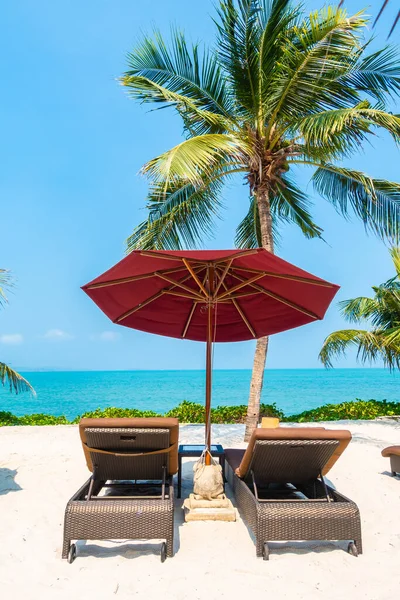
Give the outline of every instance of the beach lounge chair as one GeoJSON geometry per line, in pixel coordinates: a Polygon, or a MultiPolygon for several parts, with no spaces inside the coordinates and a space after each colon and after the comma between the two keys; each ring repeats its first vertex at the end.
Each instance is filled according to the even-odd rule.
{"type": "Polygon", "coordinates": [[[255,429],[246,450],[226,449],[225,454],[226,476],[234,492],[236,502],[242,517],[254,534],[256,541],[256,554],[268,561],[269,555],[268,541],[313,540],[349,540],[348,551],[355,556],[362,552],[361,529],[359,511],[357,505],[328,485],[324,478],[351,440],[351,432],[342,430],[326,430],[322,428],[304,428],[281,427],[273,429],[255,429]]]}
{"type": "Polygon", "coordinates": [[[400,474],[400,445],[392,446],[383,449],[381,453],[383,457],[389,457],[390,459],[391,471],[393,476],[396,476],[397,473],[400,474]]]}
{"type": "Polygon", "coordinates": [[[143,540],[164,539],[161,548],[161,560],[173,555],[174,508],[174,496],[172,479],[178,468],[178,445],[179,429],[178,420],[173,418],[99,418],[81,420],[79,430],[87,465],[92,474],[88,481],[77,491],[67,504],[65,514],[62,556],[72,563],[76,555],[76,546],[72,540],[138,539],[143,540]]]}

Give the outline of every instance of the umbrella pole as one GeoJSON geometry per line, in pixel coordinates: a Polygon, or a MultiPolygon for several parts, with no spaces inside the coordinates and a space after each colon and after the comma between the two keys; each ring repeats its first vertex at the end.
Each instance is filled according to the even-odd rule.
{"type": "MultiPolygon", "coordinates": [[[[207,330],[206,353],[206,392],[205,415],[205,445],[210,451],[211,445],[211,406],[212,384],[212,339],[213,341],[212,320],[213,316],[212,309],[211,300],[213,292],[214,282],[214,267],[210,266],[208,269],[208,280],[209,296],[207,316],[207,330]]],[[[210,465],[211,463],[210,455],[206,454],[205,461],[206,459],[206,465],[210,465]]]]}
{"type": "MultiPolygon", "coordinates": [[[[211,386],[212,384],[211,379],[212,359],[211,361],[212,349],[212,342],[207,338],[206,353],[206,393],[205,416],[205,445],[210,451],[211,443],[211,424],[210,420],[211,404],[211,386]]],[[[206,458],[206,465],[211,464],[210,456],[207,453],[206,458]]],[[[210,308],[208,312],[211,312],[210,308]]]]}

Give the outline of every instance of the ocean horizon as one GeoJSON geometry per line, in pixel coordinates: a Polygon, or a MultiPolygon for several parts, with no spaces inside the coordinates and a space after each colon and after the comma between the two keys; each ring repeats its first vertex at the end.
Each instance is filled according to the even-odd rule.
{"type": "MultiPolygon", "coordinates": [[[[93,370],[71,371],[51,370],[21,371],[37,391],[36,397],[27,393],[16,395],[10,394],[7,388],[0,389],[0,410],[9,411],[18,416],[25,414],[42,413],[65,416],[70,419],[87,411],[111,406],[155,411],[163,414],[184,400],[203,403],[205,392],[205,370],[139,370],[97,371],[93,370]]],[[[323,368],[309,369],[266,369],[265,374],[262,402],[269,404],[274,403],[288,416],[329,403],[336,404],[358,398],[364,400],[370,399],[399,401],[399,375],[382,368],[346,368],[327,370],[323,368]]],[[[251,369],[216,369],[213,373],[213,407],[220,406],[247,404],[251,374],[251,369]]]]}

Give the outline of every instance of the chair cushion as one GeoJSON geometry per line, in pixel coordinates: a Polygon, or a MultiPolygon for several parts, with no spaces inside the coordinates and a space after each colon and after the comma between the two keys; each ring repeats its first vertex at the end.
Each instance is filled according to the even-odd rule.
{"type": "Polygon", "coordinates": [[[270,429],[262,428],[258,428],[254,430],[240,464],[236,469],[236,474],[241,478],[245,478],[250,465],[255,444],[259,440],[338,440],[339,444],[336,450],[328,461],[323,469],[322,474],[326,475],[340,456],[351,440],[351,433],[347,430],[331,430],[315,427],[280,427],[270,429]]]}
{"type": "Polygon", "coordinates": [[[85,431],[86,428],[133,428],[170,429],[170,445],[175,444],[175,448],[170,451],[169,458],[169,475],[174,475],[178,470],[178,450],[179,428],[179,422],[177,418],[155,417],[147,418],[82,418],[79,424],[79,430],[87,465],[89,470],[93,472],[93,466],[90,453],[86,445],[87,441],[85,431]]]}
{"type": "Polygon", "coordinates": [[[398,456],[400,456],[400,445],[395,445],[397,446],[390,446],[384,449],[383,449],[381,453],[383,457],[389,457],[393,455],[398,456]]]}

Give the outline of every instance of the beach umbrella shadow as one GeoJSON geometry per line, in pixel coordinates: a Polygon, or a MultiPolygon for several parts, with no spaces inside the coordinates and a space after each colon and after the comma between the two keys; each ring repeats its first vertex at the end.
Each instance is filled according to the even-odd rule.
{"type": "Polygon", "coordinates": [[[0,468],[0,495],[4,495],[10,492],[19,491],[23,489],[20,486],[15,480],[17,474],[17,470],[13,470],[8,468],[0,468]]]}

